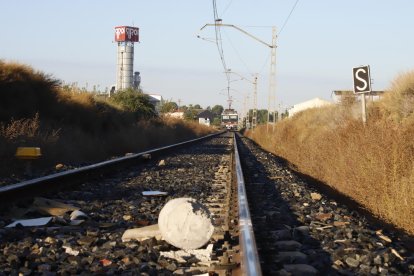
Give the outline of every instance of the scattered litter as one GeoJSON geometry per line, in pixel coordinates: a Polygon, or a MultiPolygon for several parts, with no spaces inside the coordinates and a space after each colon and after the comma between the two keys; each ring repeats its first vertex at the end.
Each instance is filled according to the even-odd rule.
{"type": "Polygon", "coordinates": [[[268,178],[272,179],[270,180],[276,180],[283,179],[286,177],[282,176],[272,176],[268,178]]]}
{"type": "Polygon", "coordinates": [[[66,253],[73,256],[78,256],[80,252],[77,250],[75,250],[68,246],[63,246],[61,247],[65,249],[65,253],[66,253]]]}
{"type": "Polygon", "coordinates": [[[32,210],[37,211],[41,213],[50,215],[55,216],[61,216],[68,212],[68,211],[72,211],[79,210],[79,208],[72,205],[66,204],[55,200],[45,199],[47,198],[36,197],[31,207],[32,210]]]}
{"type": "Polygon", "coordinates": [[[85,213],[79,210],[77,210],[73,211],[70,215],[70,217],[71,221],[76,220],[83,219],[87,219],[88,217],[85,213]]]}
{"type": "Polygon", "coordinates": [[[376,235],[377,233],[378,237],[387,242],[390,243],[393,241],[387,236],[382,233],[382,230],[378,230],[377,232],[376,230],[376,235]]]}
{"type": "Polygon", "coordinates": [[[208,272],[211,269],[208,267],[182,267],[180,268],[179,268],[173,272],[173,275],[192,275],[196,276],[205,275],[209,275],[208,272]]]}
{"type": "Polygon", "coordinates": [[[327,225],[329,226],[325,226],[316,228],[317,230],[321,230],[328,229],[334,227],[331,225],[327,225]]]}
{"type": "Polygon", "coordinates": [[[391,248],[391,250],[392,254],[393,254],[402,261],[404,261],[404,258],[393,248],[391,248]]]}
{"type": "Polygon", "coordinates": [[[158,240],[162,239],[161,233],[159,229],[158,224],[154,224],[154,225],[147,226],[139,228],[129,229],[125,231],[122,237],[122,242],[127,242],[131,240],[136,240],[141,241],[149,239],[154,237],[158,240]]]}
{"type": "Polygon", "coordinates": [[[56,165],[55,168],[56,170],[60,170],[64,168],[64,165],[60,163],[56,165]]]}
{"type": "Polygon", "coordinates": [[[200,261],[201,262],[206,263],[211,262],[211,257],[213,249],[213,244],[209,244],[206,249],[181,250],[175,251],[170,251],[160,252],[160,256],[164,256],[164,257],[177,260],[180,263],[186,263],[189,258],[194,257],[200,261]]]}
{"type": "Polygon", "coordinates": [[[35,226],[44,226],[48,224],[52,219],[52,217],[41,217],[43,218],[28,219],[22,220],[18,220],[6,226],[6,228],[9,228],[16,227],[17,225],[21,225],[26,227],[35,226]]]}
{"type": "Polygon", "coordinates": [[[164,159],[160,161],[158,165],[159,166],[165,166],[165,164],[166,164],[164,159]]]}
{"type": "Polygon", "coordinates": [[[155,191],[143,191],[142,194],[144,196],[164,196],[169,194],[167,192],[155,191]]]}

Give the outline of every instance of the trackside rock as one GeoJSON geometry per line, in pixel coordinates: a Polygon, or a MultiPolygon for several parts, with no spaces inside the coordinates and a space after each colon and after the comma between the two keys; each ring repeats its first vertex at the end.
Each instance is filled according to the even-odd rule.
{"type": "Polygon", "coordinates": [[[162,237],[169,243],[181,249],[198,249],[209,241],[214,231],[214,227],[211,220],[210,213],[207,207],[198,202],[194,199],[190,198],[177,198],[169,201],[162,209],[158,218],[158,224],[162,237]]]}

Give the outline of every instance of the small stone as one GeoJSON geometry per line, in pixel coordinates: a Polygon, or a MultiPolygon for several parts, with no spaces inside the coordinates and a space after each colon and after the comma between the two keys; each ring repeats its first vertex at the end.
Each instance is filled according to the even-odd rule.
{"type": "Polygon", "coordinates": [[[384,268],[380,267],[378,268],[380,269],[378,269],[381,275],[388,275],[388,270],[384,268]]]}
{"type": "Polygon", "coordinates": [[[347,258],[346,258],[345,262],[346,262],[348,266],[355,268],[359,266],[359,261],[353,258],[349,257],[347,258]]]}
{"type": "Polygon", "coordinates": [[[370,272],[370,266],[363,264],[362,263],[359,267],[360,271],[361,274],[368,275],[370,272]]]}
{"type": "Polygon", "coordinates": [[[143,154],[142,157],[142,159],[146,160],[150,160],[151,158],[151,154],[143,154]]]}
{"type": "Polygon", "coordinates": [[[374,264],[379,265],[383,264],[382,263],[382,260],[380,255],[378,255],[374,258],[373,262],[374,260],[374,264]]]}
{"type": "Polygon", "coordinates": [[[7,259],[8,263],[17,262],[18,262],[18,256],[13,254],[12,254],[8,256],[7,259]]]}
{"type": "Polygon", "coordinates": [[[42,264],[38,266],[38,270],[44,272],[50,271],[51,270],[51,266],[48,264],[42,264]]]}
{"type": "Polygon", "coordinates": [[[87,230],[86,235],[88,236],[97,237],[99,233],[99,230],[87,230]]]}
{"type": "Polygon", "coordinates": [[[348,222],[338,221],[334,221],[333,225],[336,227],[342,227],[348,225],[346,224],[350,224],[348,222]]]}
{"type": "Polygon", "coordinates": [[[312,199],[312,200],[319,201],[322,197],[322,195],[318,193],[312,193],[310,194],[312,199]]]}
{"type": "Polygon", "coordinates": [[[128,257],[124,257],[121,261],[125,264],[127,265],[131,263],[131,259],[128,257]]]}
{"type": "Polygon", "coordinates": [[[75,250],[68,246],[63,246],[61,247],[65,249],[65,253],[67,253],[69,255],[75,256],[79,255],[80,252],[77,250],[75,250]]]}
{"type": "Polygon", "coordinates": [[[164,159],[162,159],[158,164],[158,166],[165,166],[166,163],[164,159]]]}
{"type": "Polygon", "coordinates": [[[56,170],[60,170],[64,168],[64,165],[60,163],[56,165],[55,168],[56,170]]]}
{"type": "Polygon", "coordinates": [[[318,213],[317,215],[316,213],[315,219],[322,221],[325,221],[331,218],[332,216],[332,214],[330,213],[318,213]]]}
{"type": "Polygon", "coordinates": [[[123,218],[125,221],[131,220],[132,216],[130,215],[124,215],[123,218]]]}
{"type": "Polygon", "coordinates": [[[51,237],[46,237],[48,238],[45,238],[44,242],[46,243],[53,244],[57,241],[55,239],[51,237]]]}
{"type": "Polygon", "coordinates": [[[95,237],[87,236],[86,236],[79,238],[77,241],[77,243],[80,245],[86,246],[90,246],[95,240],[95,237]]]}

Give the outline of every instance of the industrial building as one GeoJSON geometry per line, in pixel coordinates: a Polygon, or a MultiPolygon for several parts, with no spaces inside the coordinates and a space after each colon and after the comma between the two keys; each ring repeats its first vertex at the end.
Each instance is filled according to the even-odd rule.
{"type": "Polygon", "coordinates": [[[307,109],[314,108],[322,107],[323,106],[332,105],[333,103],[319,98],[315,98],[298,104],[295,104],[292,108],[288,110],[289,114],[289,118],[290,117],[299,112],[303,111],[307,109]]]}

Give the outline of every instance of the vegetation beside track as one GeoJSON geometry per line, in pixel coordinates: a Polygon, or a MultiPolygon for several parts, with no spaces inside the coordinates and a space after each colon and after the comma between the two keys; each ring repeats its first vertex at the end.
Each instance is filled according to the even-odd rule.
{"type": "Polygon", "coordinates": [[[87,162],[94,162],[131,152],[138,152],[147,149],[185,140],[204,135],[214,130],[201,126],[196,123],[158,117],[148,99],[144,94],[133,91],[124,91],[108,99],[99,99],[91,93],[72,88],[62,86],[59,80],[21,64],[4,62],[0,60],[0,178],[8,177],[14,174],[18,174],[24,171],[24,164],[14,156],[17,146],[30,146],[41,147],[42,157],[36,161],[35,168],[44,170],[54,168],[57,163],[70,164],[79,164],[87,162]]]}
{"type": "Polygon", "coordinates": [[[380,102],[368,102],[368,120],[366,126],[361,123],[360,104],[350,98],[335,106],[308,110],[277,123],[274,132],[267,133],[266,126],[260,126],[253,132],[246,134],[264,148],[286,159],[297,167],[299,171],[327,184],[342,193],[352,198],[364,206],[377,216],[414,235],[414,155],[414,70],[396,77],[380,102]]]}

